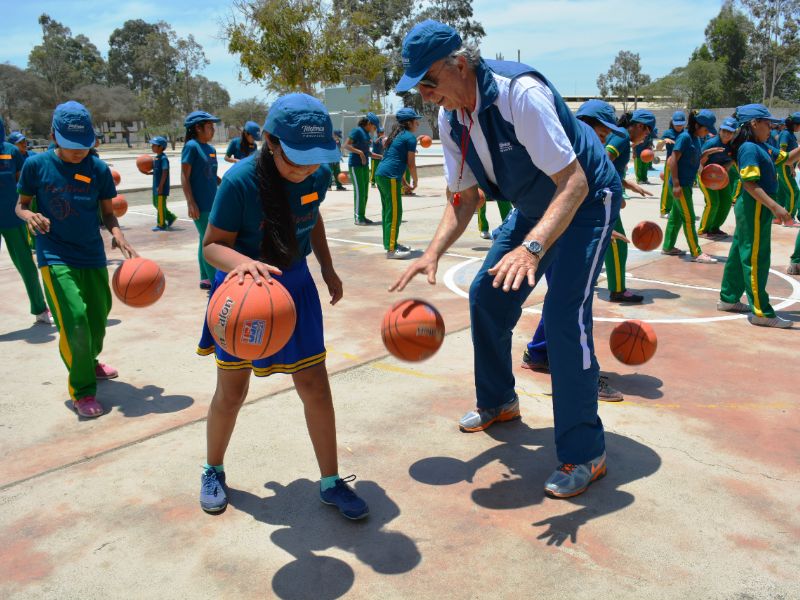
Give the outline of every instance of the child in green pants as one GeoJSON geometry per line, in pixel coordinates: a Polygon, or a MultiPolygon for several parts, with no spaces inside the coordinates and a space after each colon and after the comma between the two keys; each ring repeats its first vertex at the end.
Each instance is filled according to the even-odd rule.
{"type": "Polygon", "coordinates": [[[157,224],[151,229],[154,231],[164,231],[173,224],[177,217],[167,207],[167,201],[170,190],[170,173],[169,160],[165,153],[167,142],[166,138],[162,136],[157,136],[150,140],[151,148],[155,156],[153,164],[153,204],[157,211],[157,224]]]}
{"type": "Polygon", "coordinates": [[[55,150],[36,155],[25,162],[18,183],[19,197],[15,212],[37,238],[36,245],[37,259],[45,285],[46,296],[59,331],[59,352],[69,371],[68,387],[75,411],[82,417],[93,418],[103,414],[104,408],[96,399],[96,380],[118,377],[116,369],[97,361],[102,348],[111,300],[103,241],[99,231],[98,206],[101,210],[103,222],[126,259],[137,255],[126,240],[113,213],[112,198],[117,195],[110,170],[104,162],[90,152],[96,141],[89,112],[80,103],[69,101],[57,107],[53,116],[52,133],[57,144],[55,150]],[[29,209],[34,194],[38,201],[38,213],[29,209]]]}

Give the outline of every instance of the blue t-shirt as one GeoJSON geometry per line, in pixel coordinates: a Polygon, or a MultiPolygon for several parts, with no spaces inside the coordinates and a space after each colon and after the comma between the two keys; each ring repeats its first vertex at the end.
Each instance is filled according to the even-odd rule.
{"type": "Polygon", "coordinates": [[[678,163],[678,177],[681,187],[692,186],[700,165],[700,150],[702,144],[700,138],[690,135],[686,130],[678,135],[673,151],[681,153],[678,163]]]}
{"type": "MultiPolygon", "coordinates": [[[[384,143],[384,139],[382,135],[378,135],[372,142],[372,153],[380,155],[383,155],[385,150],[384,143]]],[[[382,160],[380,159],[373,159],[376,160],[382,160]]]]}
{"type": "Polygon", "coordinates": [[[244,145],[241,137],[231,139],[226,151],[226,156],[231,156],[236,159],[240,160],[254,153],[257,148],[257,144],[250,146],[246,146],[244,145]]]}
{"type": "MultiPolygon", "coordinates": [[[[675,141],[679,133],[671,128],[667,128],[662,135],[662,139],[675,141]]],[[[674,148],[674,144],[666,144],[666,158],[669,158],[674,148]]]]}
{"type": "Polygon", "coordinates": [[[50,231],[45,234],[38,234],[36,240],[37,261],[40,267],[56,264],[63,264],[78,268],[106,268],[106,257],[100,232],[99,207],[100,201],[114,198],[117,194],[110,169],[99,157],[90,154],[78,164],[63,162],[54,151],[32,156],[24,163],[18,184],[18,190],[21,195],[36,196],[38,211],[50,220],[50,231]]]}
{"type": "MultiPolygon", "coordinates": [[[[253,259],[261,259],[261,247],[264,215],[261,202],[256,171],[257,161],[255,156],[251,156],[235,164],[226,174],[219,188],[209,220],[215,227],[230,232],[237,232],[237,237],[234,246],[235,250],[253,259]]],[[[283,182],[291,205],[291,210],[296,226],[296,233],[298,244],[298,253],[293,262],[297,262],[312,252],[310,234],[318,219],[319,207],[325,197],[331,177],[331,169],[326,165],[321,165],[319,169],[300,183],[283,182]]]]}
{"type": "Polygon", "coordinates": [[[615,133],[611,133],[607,136],[606,141],[605,148],[612,160],[615,169],[621,180],[625,179],[627,172],[627,166],[629,162],[631,153],[631,141],[627,132],[623,135],[615,133]]]}
{"type": "Polygon", "coordinates": [[[17,147],[7,142],[2,142],[0,146],[0,229],[8,229],[18,227],[25,223],[15,215],[15,209],[18,197],[16,176],[22,169],[25,160],[17,147]]]}
{"type": "Polygon", "coordinates": [[[785,129],[781,133],[778,140],[780,149],[790,152],[798,147],[798,142],[796,137],[794,133],[785,129]]]}
{"type": "Polygon", "coordinates": [[[407,168],[408,164],[408,152],[416,152],[417,139],[411,131],[405,130],[398,134],[384,152],[383,157],[376,171],[376,175],[394,179],[401,179],[407,168]]]}
{"type": "Polygon", "coordinates": [[[704,143],[701,148],[701,153],[712,148],[723,148],[724,152],[718,152],[708,155],[708,159],[706,164],[718,164],[726,168],[728,168],[733,160],[733,154],[731,149],[721,141],[721,139],[719,135],[713,137],[704,143]]]}
{"type": "Polygon", "coordinates": [[[217,180],[217,161],[215,148],[209,144],[201,143],[194,139],[186,143],[182,151],[181,163],[191,165],[190,185],[192,193],[201,213],[207,213],[211,211],[218,185],[217,180]]]}
{"type": "Polygon", "coordinates": [[[161,195],[168,196],[170,191],[170,171],[168,156],[163,152],[154,156],[153,169],[153,195],[157,195],[160,181],[164,172],[167,174],[162,189],[161,195]]]}
{"type": "Polygon", "coordinates": [[[739,148],[737,159],[740,176],[743,181],[758,181],[759,186],[774,200],[778,189],[777,174],[774,161],[766,143],[746,142],[739,148]]]}
{"type": "MultiPolygon", "coordinates": [[[[370,136],[361,126],[355,128],[348,134],[351,141],[351,146],[362,151],[366,157],[370,157],[370,136]]],[[[349,167],[355,167],[366,166],[369,164],[365,161],[362,163],[361,156],[353,152],[351,152],[348,163],[349,167]]]]}

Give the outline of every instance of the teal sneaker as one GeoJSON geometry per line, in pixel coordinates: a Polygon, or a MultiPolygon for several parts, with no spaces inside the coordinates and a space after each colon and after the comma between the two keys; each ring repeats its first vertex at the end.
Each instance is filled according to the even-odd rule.
{"type": "Polygon", "coordinates": [[[367,517],[369,513],[369,508],[365,501],[358,496],[347,483],[356,480],[355,474],[344,478],[340,478],[335,481],[334,487],[324,490],[320,490],[320,499],[323,504],[336,506],[343,516],[351,520],[358,520],[367,517]]]}
{"type": "Polygon", "coordinates": [[[487,409],[477,408],[465,414],[459,421],[459,427],[462,432],[476,432],[484,430],[496,422],[503,422],[518,419],[521,417],[519,405],[519,400],[516,395],[513,400],[494,408],[487,409]]]}
{"type": "Polygon", "coordinates": [[[201,477],[200,506],[205,512],[214,514],[224,511],[228,503],[226,494],[225,479],[225,472],[217,472],[213,467],[205,469],[201,477]]]}
{"type": "Polygon", "coordinates": [[[605,451],[602,455],[586,463],[580,464],[561,464],[545,483],[544,490],[547,495],[554,498],[567,498],[579,495],[585,491],[591,483],[605,476],[607,471],[605,451]]]}

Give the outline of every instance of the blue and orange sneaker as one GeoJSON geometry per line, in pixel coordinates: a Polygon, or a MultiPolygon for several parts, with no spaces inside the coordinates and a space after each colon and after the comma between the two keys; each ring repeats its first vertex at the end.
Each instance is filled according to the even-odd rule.
{"type": "Polygon", "coordinates": [[[201,479],[200,502],[201,507],[205,512],[213,514],[223,512],[226,508],[228,503],[226,494],[225,479],[225,473],[216,471],[212,466],[204,470],[201,479]]]}
{"type": "Polygon", "coordinates": [[[459,429],[464,432],[476,432],[484,430],[496,422],[502,422],[514,420],[520,418],[519,400],[516,395],[512,400],[497,407],[488,409],[484,409],[479,407],[467,413],[459,420],[459,429]]]}
{"type": "Polygon", "coordinates": [[[567,498],[579,495],[585,491],[591,483],[602,478],[607,474],[606,455],[605,451],[602,455],[586,463],[580,464],[572,464],[566,463],[559,466],[545,483],[544,490],[547,495],[554,498],[567,498]]]}
{"type": "Polygon", "coordinates": [[[320,490],[320,499],[324,504],[336,506],[343,516],[351,520],[358,520],[367,517],[369,513],[369,508],[365,501],[358,496],[347,483],[356,480],[356,475],[351,475],[347,477],[337,479],[334,486],[325,490],[320,490]]]}

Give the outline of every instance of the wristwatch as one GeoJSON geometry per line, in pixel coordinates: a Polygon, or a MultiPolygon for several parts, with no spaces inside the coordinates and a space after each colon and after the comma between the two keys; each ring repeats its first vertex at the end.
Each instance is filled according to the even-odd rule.
{"type": "Polygon", "coordinates": [[[537,241],[533,240],[523,241],[522,245],[527,251],[538,258],[541,258],[544,252],[543,246],[537,241]]]}

